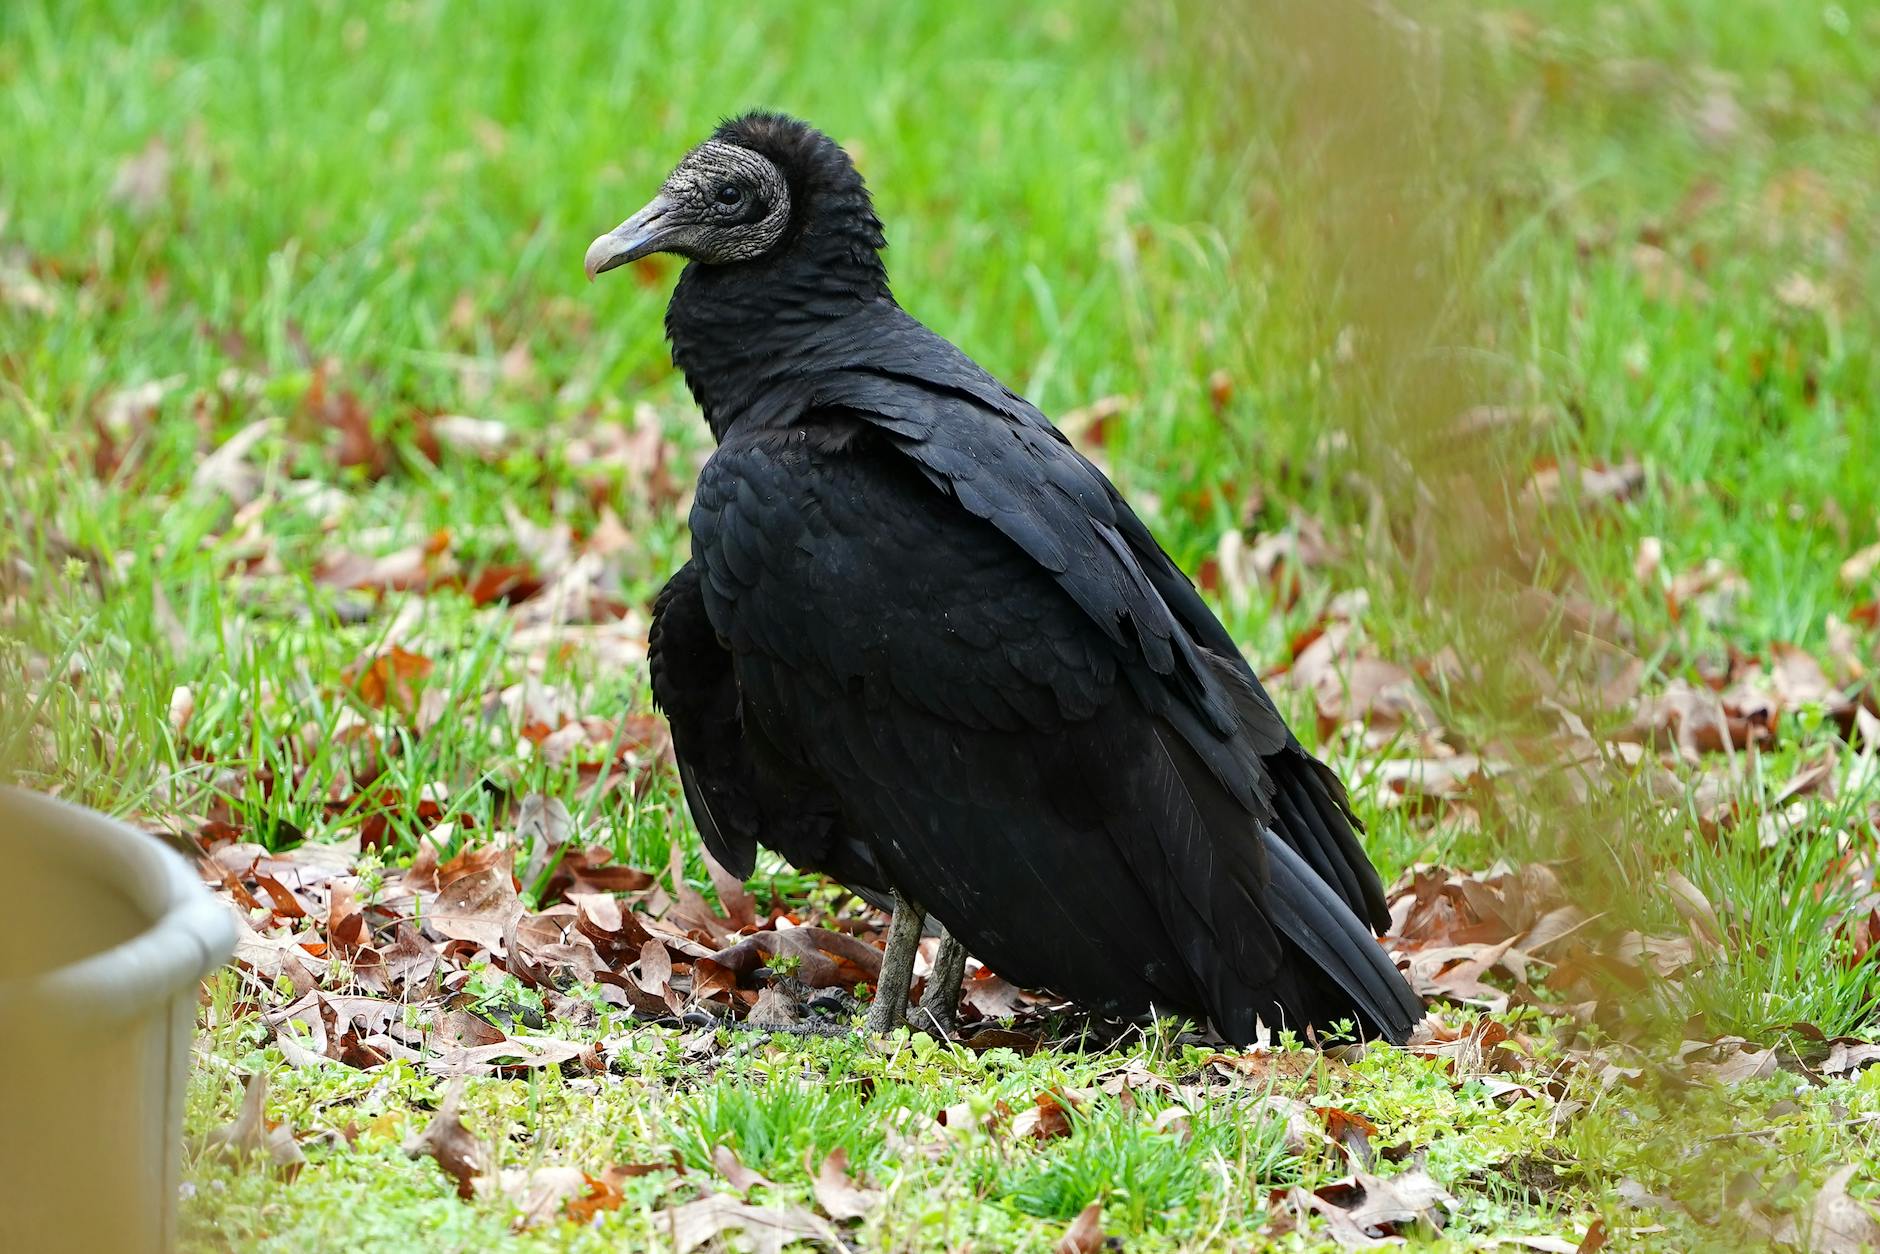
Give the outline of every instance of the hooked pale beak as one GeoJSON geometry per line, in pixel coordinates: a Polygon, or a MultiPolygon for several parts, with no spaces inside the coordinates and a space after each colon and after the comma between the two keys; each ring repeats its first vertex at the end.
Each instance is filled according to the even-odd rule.
{"type": "Polygon", "coordinates": [[[595,239],[587,249],[584,260],[586,274],[591,281],[599,274],[659,251],[678,225],[668,219],[676,206],[663,194],[657,196],[644,207],[613,230],[595,239]]]}

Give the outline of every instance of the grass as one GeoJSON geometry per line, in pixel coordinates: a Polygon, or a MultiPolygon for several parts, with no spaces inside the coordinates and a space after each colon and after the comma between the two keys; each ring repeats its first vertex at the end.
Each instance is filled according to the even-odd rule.
{"type": "MultiPolygon", "coordinates": [[[[1184,1100],[1142,1091],[1140,1111],[1098,1092],[1074,1115],[1069,1135],[1041,1144],[976,1127],[1001,1105],[1025,1109],[1039,1091],[1085,1090],[1130,1064],[1173,1079],[1197,1074],[1207,1051],[1140,1046],[1114,1053],[974,1053],[914,1037],[880,1050],[860,1041],[757,1042],[726,1055],[709,1075],[673,1041],[641,1041],[629,1075],[570,1083],[546,1072],[533,1081],[474,1085],[465,1121],[474,1129],[507,1129],[509,1166],[568,1161],[680,1164],[689,1175],[662,1172],[592,1229],[564,1230],[541,1237],[566,1248],[618,1248],[652,1241],[659,1194],[711,1173],[712,1151],[724,1146],[773,1183],[758,1195],[779,1202],[807,1202],[812,1163],[842,1147],[855,1173],[887,1194],[887,1203],[854,1234],[860,1248],[983,1248],[1049,1250],[1068,1221],[1092,1199],[1104,1199],[1108,1222],[1145,1250],[1188,1248],[1198,1233],[1243,1231],[1264,1217],[1267,1190],[1338,1169],[1329,1146],[1298,1154],[1284,1148],[1284,1125],[1260,1106],[1266,1085],[1217,1085],[1186,1126],[1153,1127],[1153,1115],[1184,1100]],[[969,1130],[948,1136],[930,1123],[938,1112],[963,1101],[972,1107],[969,1130]]],[[[513,1241],[506,1204],[465,1206],[429,1161],[410,1164],[398,1147],[436,1102],[441,1085],[398,1064],[375,1076],[336,1067],[293,1078],[272,1112],[301,1129],[359,1126],[358,1139],[343,1149],[309,1148],[310,1164],[290,1187],[205,1155],[190,1171],[198,1205],[188,1213],[191,1242],[259,1249],[357,1244],[365,1248],[408,1248],[415,1231],[435,1248],[504,1248],[513,1241]]],[[[1499,1100],[1481,1085],[1456,1090],[1437,1064],[1385,1051],[1342,1071],[1336,1100],[1377,1120],[1381,1144],[1417,1138],[1446,1179],[1487,1176],[1510,1150],[1546,1142],[1551,1113],[1541,1102],[1499,1100]]],[[[208,1126],[229,1116],[227,1074],[269,1062],[239,1021],[218,1034],[205,1065],[218,1075],[192,1092],[191,1123],[208,1126]]],[[[1464,1231],[1541,1231],[1549,1218],[1478,1196],[1459,1219],[1464,1231]]],[[[1276,1090],[1309,1095],[1309,1085],[1281,1081],[1276,1090]]]]}
{"type": "MultiPolygon", "coordinates": [[[[26,782],[158,824],[214,814],[273,848],[386,826],[391,861],[441,829],[451,850],[494,826],[508,795],[544,793],[633,865],[662,868],[676,839],[695,882],[706,882],[672,779],[603,788],[609,744],[554,761],[488,709],[491,696],[534,682],[596,718],[648,713],[631,627],[593,647],[551,648],[516,615],[451,592],[371,598],[317,577],[334,555],[382,556],[440,535],[465,571],[532,558],[540,527],[594,534],[611,508],[628,537],[610,593],[639,613],[687,548],[680,503],[630,458],[582,451],[651,423],[682,491],[706,440],[659,339],[670,267],[584,286],[577,260],[718,117],[761,103],[809,116],[856,151],[878,198],[900,301],[1055,416],[1122,396],[1097,451],[1187,570],[1201,571],[1227,530],[1273,533],[1316,519],[1337,552],[1306,571],[1299,599],[1215,596],[1250,658],[1273,665],[1342,592],[1369,590],[1363,628],[1385,656],[1413,662],[1477,634],[1504,651],[1512,635],[1444,501],[1421,501],[1365,436],[1454,398],[1545,413],[1483,454],[1490,517],[1508,516],[1536,460],[1642,465],[1636,491],[1542,514],[1537,579],[1614,613],[1658,684],[1787,643],[1824,658],[1875,586],[1836,574],[1848,554],[1880,539],[1880,407],[1874,366],[1880,18],[1860,7],[1659,0],[1618,8],[1545,0],[1491,12],[1436,9],[1450,58],[1424,86],[1454,108],[1386,119],[1367,149],[1361,104],[1286,52],[1297,31],[1257,5],[1224,17],[1188,5],[683,7],[566,12],[517,3],[378,5],[14,1],[0,15],[0,502],[0,755],[26,782]],[[431,661],[419,712],[360,701],[357,669],[395,644],[431,661]],[[422,420],[441,413],[498,420],[516,437],[494,457],[423,451],[422,420]],[[249,505],[199,475],[206,451],[264,419],[249,505]],[[1730,609],[1667,596],[1669,578],[1715,560],[1744,587],[1730,609]],[[1362,312],[1379,293],[1429,301],[1431,325],[1394,341],[1362,312]],[[1408,254],[1353,247],[1348,227],[1386,223],[1395,204],[1425,231],[1408,254]],[[331,406],[352,394],[383,473],[355,464],[331,406]],[[1634,574],[1646,538],[1661,541],[1663,575],[1634,574]]],[[[696,1181],[721,1143],[803,1202],[806,1156],[841,1146],[888,1200],[859,1230],[865,1248],[1046,1250],[1091,1198],[1132,1249],[1231,1248],[1256,1239],[1270,1188],[1322,1184],[1345,1170],[1336,1154],[1287,1152],[1253,1085],[1221,1086],[1176,1135],[1103,1096],[1044,1145],[972,1134],[935,1157],[888,1134],[962,1100],[982,1114],[1135,1062],[1175,1079],[1200,1060],[1153,1038],[1107,1053],[973,1054],[924,1042],[743,1044],[707,1067],[649,1030],[629,1077],[474,1083],[468,1114],[510,1165],[682,1160],[696,1181]]],[[[1838,1162],[1873,1170],[1874,1073],[1797,1091],[1792,1076],[1694,1092],[1573,1075],[1564,1094],[1507,1100],[1427,1059],[1377,1051],[1316,1091],[1379,1124],[1375,1144],[1427,1148],[1429,1168],[1459,1199],[1450,1238],[1650,1227],[1639,1246],[1730,1248],[1745,1199],[1792,1212],[1838,1162]],[[1630,1211],[1614,1199],[1625,1178],[1699,1213],[1630,1211]]],[[[1588,881],[1642,886],[1610,904],[1647,931],[1679,924],[1657,881],[1674,866],[1729,915],[1731,949],[1626,1008],[1647,1036],[1871,1032],[1875,967],[1852,957],[1831,872],[1872,843],[1873,767],[1818,718],[1787,713],[1772,751],[1700,762],[1615,785],[1553,835],[1588,881]],[[1835,751],[1834,778],[1766,848],[1761,825],[1786,780],[1835,751]],[[1698,834],[1726,800],[1740,820],[1713,839],[1698,834]]],[[[193,1134],[232,1116],[242,1073],[274,1067],[277,1114],[305,1130],[364,1125],[356,1142],[313,1147],[299,1180],[193,1158],[185,1234],[194,1248],[611,1248],[645,1241],[675,1175],[636,1177],[598,1227],[513,1234],[504,1202],[460,1203],[436,1168],[398,1152],[440,1093],[397,1063],[381,1073],[284,1070],[257,1023],[209,1010],[189,1109],[193,1134]]],[[[1419,861],[1484,866],[1520,838],[1499,824],[1370,807],[1371,851],[1388,877],[1419,861]]],[[[1524,718],[1503,689],[1429,681],[1447,724],[1474,732],[1524,718]]],[[[1275,693],[1305,737],[1360,782],[1377,756],[1356,737],[1317,738],[1306,699],[1281,684],[1275,693]]],[[[759,876],[783,898],[828,890],[769,863],[759,876]]],[[[1871,667],[1873,623],[1851,635],[1871,667]]]]}

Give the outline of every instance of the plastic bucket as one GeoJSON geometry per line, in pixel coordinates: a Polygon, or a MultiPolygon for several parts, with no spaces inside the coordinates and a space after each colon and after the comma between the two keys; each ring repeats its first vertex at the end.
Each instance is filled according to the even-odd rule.
{"type": "Polygon", "coordinates": [[[181,1146],[181,1123],[199,981],[232,953],[236,935],[231,911],[209,895],[182,859],[154,838],[95,812],[10,788],[0,788],[0,1245],[19,1251],[161,1251],[173,1246],[181,1146]]]}

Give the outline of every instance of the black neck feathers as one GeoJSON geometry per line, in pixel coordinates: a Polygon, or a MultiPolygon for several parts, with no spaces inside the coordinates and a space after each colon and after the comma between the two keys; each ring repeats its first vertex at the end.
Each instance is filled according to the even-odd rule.
{"type": "Polygon", "coordinates": [[[750,261],[716,265],[688,263],[674,291],[665,320],[674,358],[717,438],[745,417],[762,418],[763,401],[792,393],[791,380],[806,381],[824,343],[848,338],[836,325],[893,301],[880,253],[886,242],[863,179],[846,153],[825,134],[783,114],[753,113],[721,124],[712,139],[754,150],[774,163],[790,188],[792,217],[781,244],[764,256],[750,261]]]}

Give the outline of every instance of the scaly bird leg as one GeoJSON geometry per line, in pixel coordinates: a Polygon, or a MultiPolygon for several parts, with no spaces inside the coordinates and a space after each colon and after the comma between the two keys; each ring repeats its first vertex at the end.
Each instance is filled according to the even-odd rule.
{"type": "Polygon", "coordinates": [[[940,943],[919,1009],[917,1023],[927,1027],[943,1038],[951,1038],[956,1030],[958,1006],[967,953],[962,945],[943,925],[940,930],[940,943]]]}
{"type": "Polygon", "coordinates": [[[924,913],[897,892],[893,894],[893,913],[873,1002],[866,1020],[866,1031],[877,1036],[888,1033],[905,1023],[914,961],[923,929],[924,913]]]}

